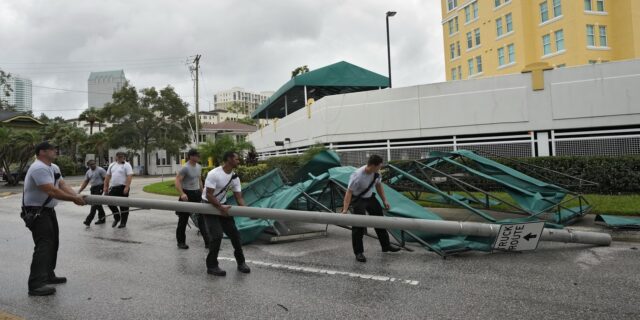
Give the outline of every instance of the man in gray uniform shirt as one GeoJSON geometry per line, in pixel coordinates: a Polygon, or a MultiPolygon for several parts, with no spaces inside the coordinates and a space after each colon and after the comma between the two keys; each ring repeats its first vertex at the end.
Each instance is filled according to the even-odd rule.
{"type": "MultiPolygon", "coordinates": [[[[200,203],[202,192],[202,181],[201,177],[202,169],[201,165],[198,163],[200,159],[200,155],[196,149],[192,149],[188,151],[186,164],[181,168],[177,174],[175,182],[175,186],[180,195],[179,201],[184,201],[200,203]]],[[[185,243],[186,239],[185,232],[191,213],[185,212],[176,212],[179,218],[176,231],[177,245],[179,249],[187,249],[190,247],[185,243]]],[[[205,245],[208,249],[207,235],[202,214],[198,214],[198,227],[204,239],[205,245]]]]}
{"type": "MultiPolygon", "coordinates": [[[[89,160],[87,164],[89,168],[85,175],[85,179],[78,192],[79,195],[85,189],[88,184],[90,184],[90,191],[91,195],[103,195],[103,187],[104,179],[106,175],[106,170],[102,168],[97,166],[95,160],[89,160]]],[[[98,221],[94,224],[104,224],[106,220],[105,216],[105,212],[102,205],[92,205],[90,210],[90,214],[85,218],[84,224],[88,227],[92,221],[95,216],[96,212],[98,212],[98,221]]]]}
{"type": "Polygon", "coordinates": [[[57,158],[57,152],[54,146],[45,141],[36,146],[35,153],[37,158],[27,171],[24,184],[23,205],[23,219],[28,223],[35,245],[28,283],[28,294],[34,296],[42,296],[54,294],[56,290],[47,284],[59,284],[67,282],[66,278],[56,276],[54,271],[56,266],[59,243],[59,231],[55,208],[59,200],[72,201],[78,205],[85,205],[84,199],[75,193],[73,189],[66,184],[57,165],[52,163],[57,158]]]}
{"type": "MultiPolygon", "coordinates": [[[[382,167],[383,159],[377,155],[372,155],[368,160],[367,165],[359,168],[350,176],[348,187],[344,200],[342,213],[347,213],[350,205],[353,205],[353,214],[364,215],[368,212],[371,216],[383,216],[383,210],[372,189],[374,185],[386,209],[390,208],[383,189],[379,172],[382,167]]],[[[363,238],[366,228],[360,227],[352,227],[352,244],[356,260],[360,262],[366,262],[366,258],[363,254],[363,238]]],[[[374,228],[383,252],[396,252],[401,249],[391,246],[389,236],[386,229],[374,228]]]]}

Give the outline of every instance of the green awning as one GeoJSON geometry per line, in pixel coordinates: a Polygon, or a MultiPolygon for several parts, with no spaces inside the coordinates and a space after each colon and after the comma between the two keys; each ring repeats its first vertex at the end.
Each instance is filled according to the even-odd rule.
{"type": "Polygon", "coordinates": [[[255,112],[251,115],[253,119],[260,118],[281,118],[304,107],[306,103],[305,99],[305,85],[307,90],[307,99],[312,98],[316,100],[328,95],[332,95],[363,91],[374,90],[387,87],[389,82],[388,78],[368,70],[344,61],[342,61],[297,76],[288,81],[281,87],[269,98],[257,108],[255,112]]]}

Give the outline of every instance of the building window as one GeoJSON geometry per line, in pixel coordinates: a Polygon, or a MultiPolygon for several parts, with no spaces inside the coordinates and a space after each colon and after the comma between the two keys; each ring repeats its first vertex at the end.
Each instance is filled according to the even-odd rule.
{"type": "Polygon", "coordinates": [[[452,80],[457,80],[457,73],[456,68],[452,68],[451,70],[452,80]]]}
{"type": "Polygon", "coordinates": [[[454,59],[456,57],[455,52],[455,44],[451,44],[450,47],[450,59],[454,59]]]}
{"type": "Polygon", "coordinates": [[[549,17],[548,16],[548,6],[546,1],[541,3],[540,4],[540,8],[541,22],[545,22],[548,21],[549,17]]]}
{"type": "Polygon", "coordinates": [[[586,27],[587,41],[587,45],[590,46],[595,46],[594,27],[593,25],[587,25],[586,27]]]}
{"type": "Polygon", "coordinates": [[[553,7],[554,17],[558,17],[558,16],[562,15],[562,11],[561,0],[553,0],[553,7]]]}
{"type": "Polygon", "coordinates": [[[478,73],[482,73],[483,69],[482,68],[482,60],[481,56],[477,56],[476,58],[477,70],[478,73]]]}
{"type": "Polygon", "coordinates": [[[467,22],[471,21],[471,7],[469,6],[467,6],[464,8],[465,12],[465,22],[467,22]]]}
{"type": "Polygon", "coordinates": [[[473,75],[474,73],[474,64],[473,59],[468,59],[468,63],[469,75],[473,75]]]}
{"type": "Polygon", "coordinates": [[[476,19],[479,17],[479,12],[478,3],[477,1],[472,3],[473,11],[473,18],[476,19]]]}
{"type": "Polygon", "coordinates": [[[556,51],[560,51],[564,50],[564,39],[563,30],[561,29],[562,30],[555,31],[556,50],[556,51]]]}
{"type": "Polygon", "coordinates": [[[481,44],[481,42],[480,29],[478,28],[474,30],[476,45],[477,46],[481,44]]]}
{"type": "Polygon", "coordinates": [[[592,0],[584,0],[584,10],[587,11],[592,11],[592,0]]]}
{"type": "Polygon", "coordinates": [[[506,28],[508,33],[509,32],[513,31],[512,16],[512,14],[510,13],[505,16],[506,24],[506,28]]]}
{"type": "Polygon", "coordinates": [[[505,63],[505,52],[504,48],[498,48],[498,62],[499,66],[503,66],[505,63]]]}
{"type": "Polygon", "coordinates": [[[458,79],[460,79],[461,81],[462,77],[462,67],[460,66],[457,67],[458,75],[458,79]]]}
{"type": "Polygon", "coordinates": [[[448,21],[449,33],[449,35],[451,35],[458,31],[457,28],[457,24],[455,20],[457,20],[457,17],[448,21]]]}
{"type": "Polygon", "coordinates": [[[495,0],[494,4],[495,2],[495,7],[499,7],[501,4],[501,0],[495,0]]]}
{"type": "Polygon", "coordinates": [[[550,39],[550,35],[549,34],[542,36],[543,51],[543,55],[546,55],[551,53],[550,39]]]}
{"type": "Polygon", "coordinates": [[[605,10],[604,4],[604,0],[596,0],[596,7],[597,11],[602,12],[606,11],[605,10]]]}
{"type": "Polygon", "coordinates": [[[496,21],[497,36],[500,37],[503,33],[503,31],[502,18],[497,18],[496,21]]]}
{"type": "Polygon", "coordinates": [[[450,11],[454,9],[456,6],[457,8],[457,0],[447,0],[448,10],[450,11]]]}
{"type": "Polygon", "coordinates": [[[456,43],[457,56],[460,56],[461,54],[460,43],[458,40],[456,43]]]}
{"type": "Polygon", "coordinates": [[[466,34],[467,40],[467,48],[469,49],[473,47],[473,40],[471,32],[469,32],[466,34]]]}
{"type": "Polygon", "coordinates": [[[606,26],[599,26],[599,34],[600,46],[602,47],[606,47],[608,46],[607,35],[606,26]]]}
{"type": "Polygon", "coordinates": [[[514,44],[511,44],[507,46],[508,50],[508,62],[511,63],[515,62],[515,48],[514,44]]]}

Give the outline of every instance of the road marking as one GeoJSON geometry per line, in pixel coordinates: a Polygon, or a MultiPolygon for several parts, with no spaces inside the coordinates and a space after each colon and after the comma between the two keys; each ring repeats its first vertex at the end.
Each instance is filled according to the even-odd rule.
{"type": "MultiPolygon", "coordinates": [[[[419,281],[391,277],[385,276],[364,274],[327,269],[323,269],[300,266],[282,264],[251,260],[246,260],[246,262],[254,265],[277,269],[281,269],[301,272],[327,275],[334,276],[345,276],[355,278],[385,282],[391,282],[412,285],[418,285],[419,281]]],[[[235,258],[223,257],[218,257],[219,260],[231,261],[235,262],[235,258]]]]}

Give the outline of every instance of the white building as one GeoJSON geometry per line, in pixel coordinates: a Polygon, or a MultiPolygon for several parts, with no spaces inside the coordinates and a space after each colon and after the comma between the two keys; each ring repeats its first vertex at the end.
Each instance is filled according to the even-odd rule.
{"type": "Polygon", "coordinates": [[[10,87],[12,91],[8,97],[1,95],[0,98],[1,100],[7,102],[11,106],[15,107],[16,111],[21,112],[27,112],[32,111],[32,80],[18,76],[12,75],[7,81],[7,83],[10,87]]]}
{"type": "Polygon", "coordinates": [[[123,70],[115,70],[113,71],[91,72],[88,81],[88,106],[98,108],[98,109],[103,108],[106,103],[112,102],[112,94],[123,87],[126,81],[125,75],[123,70]]]}
{"type": "Polygon", "coordinates": [[[234,113],[228,111],[224,109],[218,109],[210,111],[199,112],[199,117],[202,124],[217,124],[228,120],[231,121],[236,121],[246,117],[246,114],[234,113]]]}
{"type": "Polygon", "coordinates": [[[230,110],[234,104],[241,108],[241,113],[245,115],[250,115],[255,111],[257,107],[269,98],[274,92],[270,91],[263,91],[259,93],[255,93],[243,90],[245,88],[236,87],[214,93],[214,105],[216,110],[222,109],[226,110],[230,110]]]}

